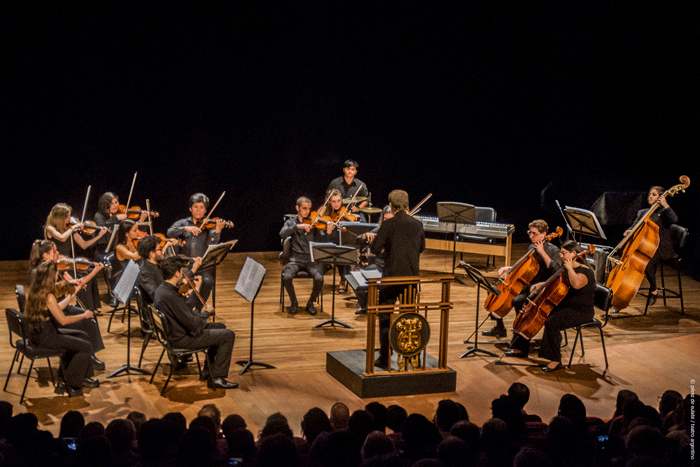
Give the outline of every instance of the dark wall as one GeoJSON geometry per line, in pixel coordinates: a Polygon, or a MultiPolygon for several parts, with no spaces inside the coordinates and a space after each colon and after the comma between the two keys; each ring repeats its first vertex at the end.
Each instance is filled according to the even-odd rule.
{"type": "MultiPolygon", "coordinates": [[[[543,216],[558,224],[562,218],[541,195],[554,193],[561,203],[587,208],[604,190],[645,190],[652,184],[673,185],[683,172],[695,180],[688,160],[696,157],[698,120],[695,60],[689,44],[697,43],[697,29],[691,22],[696,12],[673,6],[638,9],[587,4],[534,10],[522,1],[486,7],[456,5],[464,2],[430,2],[401,8],[320,2],[248,2],[224,9],[149,3],[149,7],[119,3],[83,11],[57,4],[41,10],[10,11],[5,72],[3,154],[7,167],[2,259],[25,259],[52,205],[63,200],[80,214],[88,185],[92,187],[88,216],[93,215],[99,194],[114,190],[126,202],[134,172],[138,173],[131,204],[144,205],[146,198],[161,215],[154,224],[160,232],[186,213],[188,195],[201,190],[214,199],[227,191],[215,214],[237,223],[225,236],[239,239],[238,251],[276,250],[282,214],[292,211],[295,198],[304,193],[319,202],[330,179],[341,174],[342,161],[351,157],[361,162],[358,177],[367,183],[377,206],[383,204],[390,189],[406,188],[414,202],[434,193],[423,213],[434,212],[434,201],[456,201],[495,207],[502,220],[518,224],[518,241],[528,220],[543,216]]],[[[698,189],[694,186],[674,201],[684,222],[696,226],[698,189]]]]}

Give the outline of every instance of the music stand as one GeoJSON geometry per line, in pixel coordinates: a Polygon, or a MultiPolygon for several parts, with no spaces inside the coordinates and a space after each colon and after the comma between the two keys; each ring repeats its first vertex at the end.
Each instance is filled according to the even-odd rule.
{"type": "Polygon", "coordinates": [[[335,305],[336,265],[357,265],[357,254],[355,248],[346,246],[338,245],[331,243],[327,243],[309,242],[311,254],[311,258],[313,262],[329,263],[333,265],[332,311],[330,320],[327,320],[314,326],[314,329],[322,327],[328,324],[334,327],[336,323],[351,330],[353,328],[347,324],[335,319],[334,315],[335,305]]]}
{"type": "Polygon", "coordinates": [[[126,364],[109,375],[108,379],[124,373],[130,374],[131,369],[141,374],[150,375],[151,373],[136,366],[130,365],[130,342],[131,320],[132,309],[131,308],[131,298],[138,276],[140,269],[139,265],[135,261],[130,260],[123,272],[117,284],[114,289],[114,293],[121,302],[125,304],[127,317],[127,360],[126,364]]]}
{"type": "Polygon", "coordinates": [[[593,237],[607,240],[602,228],[596,216],[593,212],[584,209],[565,206],[563,211],[565,216],[566,221],[570,224],[572,232],[576,233],[578,230],[579,236],[579,244],[583,235],[587,235],[593,237]]]}
{"type": "Polygon", "coordinates": [[[480,305],[480,289],[482,288],[490,293],[500,294],[500,292],[492,286],[480,271],[463,261],[460,261],[460,266],[465,270],[467,275],[477,286],[476,315],[475,321],[476,329],[475,333],[474,346],[470,348],[458,358],[463,358],[478,353],[482,353],[486,355],[498,358],[499,356],[493,352],[478,347],[479,312],[480,305]]]}
{"type": "Polygon", "coordinates": [[[245,299],[251,303],[250,347],[250,352],[248,361],[237,361],[237,365],[244,365],[238,375],[243,375],[250,367],[254,365],[269,369],[275,369],[275,367],[266,363],[256,362],[253,359],[253,342],[254,320],[254,302],[259,292],[266,273],[265,267],[248,256],[244,264],[235,287],[235,291],[245,299]]]}
{"type": "MultiPolygon", "coordinates": [[[[215,308],[216,286],[216,268],[225,258],[229,251],[231,251],[238,240],[231,240],[231,241],[219,244],[209,245],[202,259],[202,263],[198,271],[203,271],[207,269],[213,268],[214,282],[212,286],[212,307],[215,308]]],[[[212,315],[212,321],[215,321],[215,315],[212,315]]]]}
{"type": "Polygon", "coordinates": [[[371,231],[376,228],[378,224],[359,222],[340,222],[337,224],[345,229],[339,229],[340,239],[339,245],[343,245],[346,243],[350,243],[354,244],[358,238],[362,236],[363,234],[371,231]],[[348,241],[344,241],[346,236],[348,241]]]}
{"type": "Polygon", "coordinates": [[[437,202],[437,215],[440,222],[449,222],[454,223],[453,250],[453,256],[452,273],[454,273],[456,262],[457,224],[465,224],[476,225],[476,211],[475,206],[463,203],[455,202],[437,202]]]}

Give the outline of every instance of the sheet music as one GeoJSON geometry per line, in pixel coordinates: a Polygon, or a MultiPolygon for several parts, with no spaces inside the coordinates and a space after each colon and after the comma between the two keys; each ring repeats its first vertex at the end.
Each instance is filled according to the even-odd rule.
{"type": "Polygon", "coordinates": [[[114,292],[118,299],[123,303],[127,303],[129,300],[137,280],[140,269],[139,265],[134,260],[130,260],[123,272],[117,284],[114,289],[114,292]]]}
{"type": "Polygon", "coordinates": [[[266,270],[264,266],[251,258],[247,257],[235,287],[235,291],[245,299],[250,302],[254,300],[258,293],[265,276],[266,270]]]}
{"type": "Polygon", "coordinates": [[[238,240],[230,240],[232,241],[217,244],[209,245],[203,257],[202,265],[200,266],[200,270],[215,266],[222,261],[229,251],[234,247],[238,240]]]}
{"type": "Polygon", "coordinates": [[[309,246],[311,261],[313,262],[315,261],[314,256],[314,247],[333,246],[338,246],[334,243],[330,242],[309,242],[309,246]]]}

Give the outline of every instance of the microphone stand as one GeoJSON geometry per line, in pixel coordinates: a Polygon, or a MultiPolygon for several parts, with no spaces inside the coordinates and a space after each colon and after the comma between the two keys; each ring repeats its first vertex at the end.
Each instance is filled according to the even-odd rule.
{"type": "Polygon", "coordinates": [[[476,315],[475,322],[476,330],[474,334],[474,346],[470,348],[458,358],[462,358],[479,353],[498,358],[500,356],[492,352],[478,347],[479,312],[480,304],[480,289],[483,288],[490,293],[499,294],[501,293],[489,283],[480,271],[461,260],[458,266],[463,268],[468,276],[477,286],[476,315]]]}

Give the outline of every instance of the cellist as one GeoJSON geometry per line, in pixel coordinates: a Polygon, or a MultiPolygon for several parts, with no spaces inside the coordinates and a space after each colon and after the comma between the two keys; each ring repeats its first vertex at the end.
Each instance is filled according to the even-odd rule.
{"type": "MultiPolygon", "coordinates": [[[[532,284],[544,281],[562,266],[558,248],[548,241],[544,241],[549,229],[547,222],[541,219],[537,219],[528,224],[528,235],[531,243],[526,254],[530,254],[535,249],[534,257],[539,265],[539,269],[536,275],[530,283],[524,287],[522,291],[513,300],[512,304],[516,311],[520,311],[530,293],[530,286],[532,284]]],[[[496,323],[492,329],[483,331],[481,335],[496,337],[507,337],[507,332],[502,320],[491,315],[491,317],[496,323]]],[[[498,274],[499,278],[504,277],[511,270],[511,266],[505,266],[499,269],[498,274]]],[[[525,349],[524,354],[528,353],[525,349]]]]}
{"type": "MultiPolygon", "coordinates": [[[[673,257],[674,253],[672,241],[670,235],[669,227],[678,222],[678,217],[669,205],[665,196],[662,196],[666,190],[659,186],[652,186],[648,193],[647,199],[650,206],[658,201],[661,206],[662,210],[657,210],[651,215],[650,220],[659,226],[659,245],[654,255],[647,264],[645,271],[645,276],[649,283],[649,293],[648,300],[649,306],[653,305],[656,301],[658,293],[656,282],[656,272],[659,262],[673,257]]],[[[638,210],[636,219],[632,225],[636,225],[647,213],[649,208],[638,210]]],[[[633,230],[627,230],[623,235],[628,236],[632,234],[633,230]]]]}
{"type": "MultiPolygon", "coordinates": [[[[594,272],[585,264],[585,260],[577,260],[577,255],[583,251],[576,241],[568,240],[562,244],[560,256],[563,262],[564,273],[569,285],[568,291],[562,300],[551,310],[544,323],[544,329],[540,346],[538,356],[545,361],[542,371],[547,372],[554,371],[562,368],[561,357],[561,344],[562,338],[561,331],[591,321],[594,315],[594,303],[596,284],[594,272]]],[[[544,283],[537,283],[532,286],[531,291],[536,292],[544,283]]]]}

